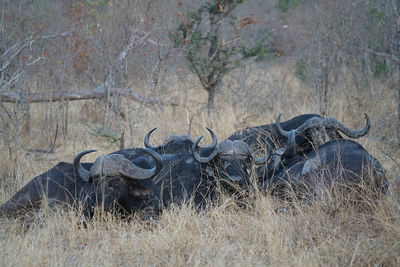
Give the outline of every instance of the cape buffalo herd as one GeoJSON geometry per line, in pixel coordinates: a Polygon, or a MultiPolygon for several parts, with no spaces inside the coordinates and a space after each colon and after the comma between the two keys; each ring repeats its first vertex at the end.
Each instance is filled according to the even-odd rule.
{"type": "Polygon", "coordinates": [[[201,208],[217,199],[218,193],[222,190],[232,195],[255,188],[281,198],[303,197],[312,198],[322,185],[329,188],[338,185],[361,193],[358,189],[368,189],[377,194],[383,194],[387,191],[388,185],[384,170],[376,158],[372,156],[357,142],[343,138],[342,135],[355,139],[367,135],[371,125],[369,117],[365,113],[365,126],[359,130],[351,130],[335,119],[330,117],[325,118],[316,114],[304,114],[281,123],[279,114],[276,123],[243,129],[232,134],[229,138],[218,143],[217,137],[211,129],[207,128],[212,137],[212,143],[207,147],[198,146],[202,136],[195,140],[187,135],[171,135],[159,146],[150,145],[150,136],[157,128],[150,130],[144,139],[144,148],[135,148],[122,150],[98,157],[93,163],[81,163],[81,157],[96,150],[88,150],[78,153],[72,163],[61,162],[46,172],[34,178],[0,207],[0,217],[11,217],[39,210],[44,204],[52,208],[66,206],[73,207],[90,219],[96,208],[128,215],[138,211],[147,219],[155,216],[165,207],[172,203],[181,204],[191,201],[196,208],[201,208]]]}

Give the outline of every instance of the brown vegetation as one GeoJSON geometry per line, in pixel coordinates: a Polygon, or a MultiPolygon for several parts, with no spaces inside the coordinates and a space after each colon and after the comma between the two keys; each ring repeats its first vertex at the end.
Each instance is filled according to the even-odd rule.
{"type": "MultiPolygon", "coordinates": [[[[250,13],[256,18],[265,20],[271,30],[271,39],[279,48],[281,56],[272,61],[252,62],[225,75],[215,100],[215,114],[211,119],[207,112],[207,96],[196,76],[190,73],[178,51],[173,49],[166,33],[177,23],[176,2],[170,1],[111,1],[105,6],[88,6],[86,1],[74,1],[64,17],[63,4],[53,4],[53,13],[46,18],[47,0],[42,5],[22,2],[21,7],[8,0],[0,4],[2,14],[0,52],[30,35],[34,38],[42,31],[57,33],[67,32],[83,21],[81,32],[56,39],[38,39],[33,43],[22,42],[10,60],[0,62],[0,89],[18,93],[54,94],[97,87],[106,84],[107,77],[112,76],[108,89],[125,88],[141,96],[175,105],[146,104],[144,100],[134,101],[122,94],[109,95],[101,99],[69,102],[67,97],[59,102],[32,103],[20,101],[0,104],[0,203],[4,202],[28,181],[61,161],[71,161],[76,153],[86,149],[97,149],[98,153],[87,155],[88,160],[93,160],[99,155],[117,150],[122,132],[127,147],[142,147],[144,134],[153,127],[159,128],[154,134],[153,144],[160,143],[170,134],[188,134],[194,137],[205,135],[204,145],[210,140],[204,126],[212,127],[221,141],[240,128],[273,122],[280,112],[286,119],[302,113],[323,112],[355,128],[361,126],[364,111],[370,115],[372,122],[371,132],[359,141],[386,168],[391,190],[381,199],[372,201],[364,199],[360,205],[344,205],[332,214],[328,201],[308,203],[282,203],[262,192],[249,199],[247,208],[239,207],[229,196],[223,196],[216,207],[198,212],[189,206],[171,208],[163,213],[158,224],[151,226],[134,216],[129,220],[122,220],[108,214],[99,214],[83,228],[80,217],[71,211],[44,211],[29,222],[22,219],[2,220],[0,226],[0,261],[2,266],[58,265],[315,265],[399,265],[400,245],[400,164],[399,135],[396,131],[399,77],[395,61],[383,55],[383,63],[367,50],[369,42],[362,37],[373,38],[381,33],[357,34],[356,25],[346,28],[348,40],[343,38],[336,16],[324,16],[321,11],[332,10],[347,12],[353,23],[364,23],[362,12],[346,7],[354,1],[314,1],[284,13],[275,8],[275,1],[253,1],[247,2],[244,9],[238,8],[238,17],[244,17],[250,13]],[[128,42],[133,28],[139,39],[123,60],[116,60],[128,42]],[[336,27],[316,29],[320,18],[336,27]],[[15,18],[31,9],[19,24],[15,18]],[[59,16],[59,20],[51,20],[51,16],[59,16]],[[52,149],[54,153],[40,153],[52,149]],[[377,65],[370,64],[375,59],[377,65]]],[[[198,6],[192,1],[182,1],[181,6],[190,10],[198,6]]],[[[374,51],[399,58],[392,50],[374,51]]],[[[380,41],[394,33],[388,29],[380,41]]],[[[258,33],[258,28],[248,32],[249,36],[258,33]]]]}

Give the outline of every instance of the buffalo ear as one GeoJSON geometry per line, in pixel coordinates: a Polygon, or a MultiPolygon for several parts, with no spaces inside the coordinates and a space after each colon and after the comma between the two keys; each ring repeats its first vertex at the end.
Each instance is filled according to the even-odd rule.
{"type": "Polygon", "coordinates": [[[321,167],[321,163],[322,164],[319,158],[320,157],[314,157],[316,158],[312,158],[306,161],[302,169],[301,175],[305,175],[315,170],[316,170],[321,167]]]}

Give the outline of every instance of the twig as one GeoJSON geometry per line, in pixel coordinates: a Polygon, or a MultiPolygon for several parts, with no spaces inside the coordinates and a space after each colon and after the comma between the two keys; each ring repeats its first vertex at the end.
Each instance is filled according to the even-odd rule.
{"type": "Polygon", "coordinates": [[[52,153],[54,152],[50,150],[52,149],[38,148],[31,148],[27,149],[24,149],[29,152],[34,152],[46,154],[48,153],[52,153]]]}
{"type": "Polygon", "coordinates": [[[69,35],[75,31],[79,25],[81,25],[86,22],[86,21],[77,24],[73,26],[71,30],[60,33],[43,35],[39,36],[31,36],[17,42],[12,46],[4,51],[0,56],[0,61],[4,61],[8,58],[9,59],[13,57],[17,54],[25,47],[33,41],[37,39],[49,39],[68,36],[69,35]],[[10,58],[9,54],[13,54],[10,58]]]}
{"type": "Polygon", "coordinates": [[[123,150],[125,147],[125,136],[124,132],[121,133],[120,142],[120,150],[123,150]]]}
{"type": "Polygon", "coordinates": [[[384,52],[378,52],[368,49],[364,49],[364,51],[369,53],[372,54],[383,57],[386,57],[390,59],[395,62],[400,63],[400,58],[399,58],[392,54],[382,53],[384,52]]]}
{"type": "Polygon", "coordinates": [[[56,129],[54,139],[50,149],[50,152],[48,153],[53,153],[54,151],[55,146],[57,137],[58,135],[58,124],[57,122],[56,129]]]}

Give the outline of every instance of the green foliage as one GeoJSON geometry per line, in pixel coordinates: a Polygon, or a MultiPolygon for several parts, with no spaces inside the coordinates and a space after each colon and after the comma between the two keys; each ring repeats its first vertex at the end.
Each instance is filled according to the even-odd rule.
{"type": "Polygon", "coordinates": [[[87,126],[89,130],[89,134],[96,137],[100,137],[104,139],[103,140],[111,145],[118,145],[118,143],[116,142],[120,141],[120,137],[119,139],[114,133],[111,133],[111,131],[103,128],[98,128],[85,124],[86,128],[87,126]]]}
{"type": "Polygon", "coordinates": [[[90,9],[87,14],[89,17],[94,17],[92,18],[98,19],[100,15],[99,11],[97,10],[99,9],[94,8],[92,9],[90,9]]]}
{"type": "Polygon", "coordinates": [[[299,60],[296,63],[295,70],[296,68],[295,73],[296,77],[300,79],[301,81],[306,82],[307,82],[308,76],[307,72],[306,61],[303,59],[299,60]]]}
{"type": "Polygon", "coordinates": [[[88,5],[89,6],[103,6],[105,5],[105,1],[103,0],[86,0],[86,2],[88,5]]]}
{"type": "Polygon", "coordinates": [[[385,29],[391,28],[387,25],[394,23],[393,19],[387,11],[380,1],[371,1],[368,9],[364,16],[367,18],[365,26],[366,35],[369,36],[368,45],[369,49],[370,49],[377,53],[375,56],[371,56],[370,61],[368,62],[375,78],[383,78],[387,76],[393,70],[393,66],[386,61],[386,59],[378,55],[379,53],[386,54],[390,54],[392,47],[388,46],[386,41],[382,37],[381,33],[385,32],[385,29]]]}
{"type": "Polygon", "coordinates": [[[86,0],[87,5],[89,8],[88,13],[87,11],[87,16],[96,19],[94,20],[98,20],[101,16],[100,14],[101,12],[101,8],[104,7],[105,3],[105,1],[103,0],[86,0]]]}
{"type": "MultiPolygon", "coordinates": [[[[34,7],[35,13],[34,17],[38,18],[42,18],[42,19],[49,16],[50,11],[51,13],[51,8],[53,4],[53,2],[52,1],[44,0],[38,0],[34,1],[34,7]]],[[[29,12],[26,13],[28,13],[27,16],[29,17],[33,14],[29,14],[29,12]]]]}
{"type": "Polygon", "coordinates": [[[276,7],[282,11],[282,12],[286,12],[290,9],[292,8],[296,8],[299,3],[299,0],[277,0],[276,3],[276,7]]]}
{"type": "Polygon", "coordinates": [[[243,0],[233,0],[219,1],[215,0],[210,3],[203,4],[200,8],[195,11],[188,12],[185,16],[178,12],[180,22],[175,32],[170,35],[176,47],[183,48],[192,70],[199,78],[204,88],[208,91],[212,91],[226,73],[235,68],[241,66],[241,61],[253,58],[260,60],[274,57],[272,51],[268,45],[267,47],[269,32],[265,28],[260,34],[255,44],[251,46],[242,42],[241,35],[241,29],[256,22],[252,17],[245,17],[240,20],[232,12],[238,5],[243,3],[243,0]],[[224,36],[229,36],[229,40],[225,40],[222,35],[221,24],[225,19],[230,26],[225,28],[224,36]]]}
{"type": "Polygon", "coordinates": [[[372,7],[369,11],[369,13],[370,17],[376,20],[376,22],[380,23],[381,24],[385,22],[386,18],[385,12],[377,7],[372,7]]]}
{"type": "Polygon", "coordinates": [[[256,61],[260,61],[268,59],[275,59],[276,57],[272,48],[268,45],[269,43],[269,29],[266,27],[260,31],[257,36],[258,36],[257,40],[254,46],[250,47],[248,47],[243,44],[241,46],[242,51],[241,52],[243,61],[254,57],[256,61]]]}
{"type": "Polygon", "coordinates": [[[255,57],[256,61],[259,61],[267,59],[273,59],[276,57],[269,47],[265,46],[265,44],[260,42],[261,43],[258,43],[254,46],[249,48],[249,47],[244,46],[240,47],[242,48],[241,54],[242,52],[242,59],[246,60],[250,58],[255,57]]]}
{"type": "Polygon", "coordinates": [[[371,31],[372,32],[383,26],[390,21],[388,17],[386,16],[385,12],[380,5],[372,3],[371,6],[365,15],[368,19],[365,26],[367,30],[371,31]]]}
{"type": "Polygon", "coordinates": [[[207,3],[202,7],[199,9],[205,9],[210,13],[223,13],[225,12],[221,11],[221,7],[223,7],[223,9],[227,9],[227,10],[231,9],[235,9],[236,7],[244,2],[243,0],[215,0],[210,3],[207,3]]]}
{"type": "Polygon", "coordinates": [[[389,74],[389,70],[390,68],[385,60],[380,59],[382,58],[377,58],[371,62],[371,67],[375,78],[378,78],[385,77],[388,72],[389,74]]]}

